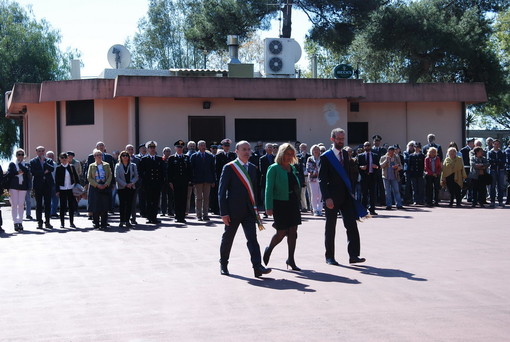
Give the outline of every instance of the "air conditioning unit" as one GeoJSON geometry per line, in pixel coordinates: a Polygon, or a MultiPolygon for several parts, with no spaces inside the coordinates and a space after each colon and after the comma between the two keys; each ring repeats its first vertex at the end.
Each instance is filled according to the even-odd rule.
{"type": "Polygon", "coordinates": [[[295,75],[295,65],[299,60],[301,56],[301,47],[294,39],[288,38],[267,38],[264,40],[265,52],[265,73],[267,76],[276,75],[295,75]]]}

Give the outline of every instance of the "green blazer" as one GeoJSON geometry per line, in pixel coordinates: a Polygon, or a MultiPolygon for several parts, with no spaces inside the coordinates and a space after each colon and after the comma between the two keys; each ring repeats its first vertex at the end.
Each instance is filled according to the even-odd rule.
{"type": "MultiPolygon", "coordinates": [[[[95,162],[91,164],[90,165],[88,169],[88,176],[87,178],[90,185],[97,188],[98,184],[95,179],[95,175],[97,170],[97,165],[95,162]]],[[[102,162],[105,173],[106,179],[105,185],[110,186],[110,184],[112,180],[112,172],[109,164],[105,162],[102,162]]]]}
{"type": "MultiPolygon", "coordinates": [[[[278,164],[274,163],[268,168],[266,177],[265,198],[265,206],[266,210],[273,210],[273,200],[289,200],[289,189],[288,184],[287,171],[278,164]]],[[[298,172],[296,168],[291,164],[292,173],[296,179],[297,183],[301,187],[298,176],[298,172]]]]}

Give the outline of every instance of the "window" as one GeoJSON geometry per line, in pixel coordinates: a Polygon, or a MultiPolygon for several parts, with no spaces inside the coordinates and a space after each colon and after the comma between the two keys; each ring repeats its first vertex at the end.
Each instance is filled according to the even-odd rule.
{"type": "Polygon", "coordinates": [[[94,125],[94,100],[78,100],[76,101],[66,101],[66,126],[81,125],[94,125]]]}
{"type": "Polygon", "coordinates": [[[348,122],[348,141],[349,145],[358,144],[363,144],[364,142],[369,140],[368,137],[368,122],[348,122]]]}
{"type": "Polygon", "coordinates": [[[235,119],[235,141],[246,140],[250,142],[259,141],[296,141],[296,119],[235,119]]]}
{"type": "Polygon", "coordinates": [[[359,112],[360,105],[359,102],[350,102],[350,112],[359,112]]]}

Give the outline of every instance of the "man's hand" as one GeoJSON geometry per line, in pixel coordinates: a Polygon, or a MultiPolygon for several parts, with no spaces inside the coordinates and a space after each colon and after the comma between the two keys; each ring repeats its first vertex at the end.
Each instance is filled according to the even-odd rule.
{"type": "Polygon", "coordinates": [[[327,198],[325,204],[326,202],[326,207],[329,209],[333,209],[334,207],[334,203],[332,199],[331,198],[327,198]]]}
{"type": "Polygon", "coordinates": [[[267,211],[266,209],[266,214],[269,216],[273,216],[273,210],[272,209],[268,209],[267,211]]]}
{"type": "Polygon", "coordinates": [[[229,226],[231,221],[230,218],[230,216],[228,215],[224,215],[226,216],[221,216],[222,220],[226,226],[229,226]]]}

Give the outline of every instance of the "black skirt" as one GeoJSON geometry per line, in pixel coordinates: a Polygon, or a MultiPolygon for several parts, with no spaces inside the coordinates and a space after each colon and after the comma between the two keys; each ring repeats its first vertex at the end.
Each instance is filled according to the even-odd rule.
{"type": "Polygon", "coordinates": [[[281,200],[273,200],[273,214],[274,220],[273,227],[278,230],[287,230],[291,227],[296,226],[301,224],[300,201],[300,194],[297,192],[300,191],[297,181],[292,173],[288,173],[289,187],[289,200],[285,201],[281,200]]]}

